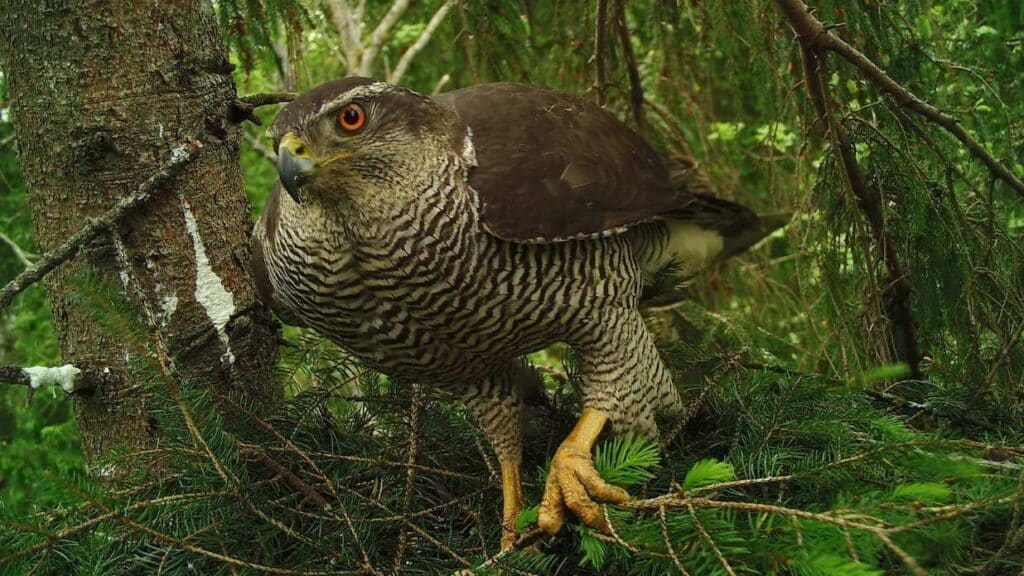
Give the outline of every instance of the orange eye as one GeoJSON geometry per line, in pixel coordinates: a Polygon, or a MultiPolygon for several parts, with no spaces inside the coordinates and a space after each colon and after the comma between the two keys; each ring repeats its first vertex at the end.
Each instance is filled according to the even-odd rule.
{"type": "Polygon", "coordinates": [[[337,123],[342,129],[349,132],[353,132],[357,131],[363,127],[366,121],[366,114],[363,108],[359,104],[353,103],[349,103],[340,109],[337,116],[337,123]]]}

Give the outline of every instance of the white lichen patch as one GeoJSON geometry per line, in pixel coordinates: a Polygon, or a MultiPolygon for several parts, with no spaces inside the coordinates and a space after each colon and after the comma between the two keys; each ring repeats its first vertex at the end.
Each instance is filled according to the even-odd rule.
{"type": "Polygon", "coordinates": [[[65,392],[70,394],[75,391],[76,381],[81,372],[77,367],[69,364],[59,367],[33,367],[23,368],[23,370],[30,378],[30,387],[34,390],[44,387],[52,386],[62,388],[65,392]]]}
{"type": "Polygon", "coordinates": [[[179,300],[177,295],[173,293],[166,293],[163,285],[158,283],[155,288],[155,292],[160,301],[160,322],[162,326],[166,326],[170,321],[177,309],[179,300]]]}
{"type": "MultiPolygon", "coordinates": [[[[189,204],[184,197],[180,197],[186,226],[194,248],[196,267],[195,299],[203,307],[217,332],[219,338],[224,345],[226,351],[221,360],[232,364],[235,359],[230,347],[230,341],[225,329],[235,311],[233,295],[212,268],[196,220],[189,204]]],[[[175,299],[174,306],[178,304],[175,299]]]]}

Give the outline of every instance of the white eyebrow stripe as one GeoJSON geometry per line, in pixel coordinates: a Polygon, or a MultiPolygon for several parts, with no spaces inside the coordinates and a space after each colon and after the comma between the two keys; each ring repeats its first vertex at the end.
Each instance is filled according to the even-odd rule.
{"type": "Polygon", "coordinates": [[[308,116],[306,120],[320,115],[326,111],[358,98],[378,95],[387,91],[391,88],[391,85],[385,82],[380,81],[369,84],[358,86],[344,93],[338,97],[325,103],[314,113],[308,116]]]}

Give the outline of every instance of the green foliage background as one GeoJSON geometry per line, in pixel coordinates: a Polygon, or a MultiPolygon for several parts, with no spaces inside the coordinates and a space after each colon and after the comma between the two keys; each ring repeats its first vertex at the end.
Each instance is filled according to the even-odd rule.
{"type": "MultiPolygon", "coordinates": [[[[679,310],[650,318],[688,391],[708,390],[702,410],[674,439],[656,468],[642,445],[607,447],[605,472],[624,479],[639,498],[743,479],[793,475],[792,480],[713,490],[721,500],[746,501],[830,514],[859,514],[897,525],[972,505],[976,511],[900,533],[893,538],[930,573],[1018,573],[1024,565],[1019,507],[1024,414],[1024,251],[1024,202],[943,131],[902,112],[849,66],[832,57],[830,87],[865,172],[883,192],[886,227],[910,280],[924,378],[908,379],[887,314],[887,277],[858,206],[799,86],[802,77],[793,35],[775,6],[766,0],[714,3],[635,0],[626,9],[645,97],[646,134],[662,151],[696,157],[718,193],[764,211],[793,210],[793,223],[751,253],[712,271],[692,286],[693,299],[679,310]]],[[[1009,0],[821,0],[817,15],[911,90],[953,115],[996,156],[1024,178],[1024,4],[1009,0]]],[[[685,508],[668,515],[666,539],[657,514],[617,510],[611,516],[635,551],[579,528],[540,555],[509,558],[524,571],[657,574],[679,572],[673,553],[692,574],[727,573],[715,548],[738,573],[879,575],[909,568],[872,534],[775,513],[685,508]]],[[[401,83],[429,94],[446,74],[448,89],[490,80],[534,82],[594,96],[596,2],[495,0],[456,3],[401,83]]],[[[309,334],[292,331],[281,372],[292,399],[279,416],[282,429],[300,431],[303,450],[403,462],[410,388],[372,376],[356,378],[331,347],[309,334]],[[330,389],[391,398],[400,404],[355,404],[320,391],[330,389]],[[312,421],[295,415],[312,406],[330,408],[312,421]]],[[[0,518],[26,518],[27,514],[101,499],[81,480],[83,468],[69,400],[45,390],[27,403],[23,388],[0,388],[0,518]]],[[[304,89],[346,73],[327,5],[310,0],[238,1],[216,3],[236,63],[240,93],[304,89]],[[282,53],[293,60],[294,79],[281,74],[282,53]]],[[[196,537],[197,543],[244,542],[230,552],[300,569],[363,564],[343,521],[318,519],[300,526],[323,543],[296,542],[219,495],[212,501],[172,506],[146,518],[168,532],[222,520],[221,529],[196,537]]],[[[425,423],[423,457],[431,466],[485,481],[433,479],[415,506],[439,505],[445,494],[476,493],[464,505],[488,519],[498,513],[474,426],[457,410],[433,404],[425,423]]],[[[42,286],[36,286],[0,315],[0,364],[49,365],[59,363],[42,286]]],[[[0,115],[0,232],[32,251],[31,221],[8,121],[0,115]]],[[[445,507],[424,525],[478,565],[497,541],[497,526],[476,525],[445,507]]],[[[117,560],[134,557],[138,573],[147,573],[158,544],[137,539],[110,545],[86,538],[82,573],[103,574],[117,560]]],[[[383,49],[377,73],[384,74],[422,32],[441,1],[416,1],[383,49]]],[[[626,64],[614,26],[608,26],[605,64],[607,105],[623,118],[631,118],[626,64]]],[[[257,214],[275,177],[273,166],[251,142],[262,140],[262,128],[246,126],[250,141],[241,152],[247,191],[257,214]]],[[[565,425],[557,419],[531,443],[528,501],[536,502],[543,484],[543,462],[565,425]]],[[[388,566],[400,527],[379,523],[357,529],[374,564],[388,566]]],[[[217,481],[208,462],[188,460],[182,450],[180,493],[210,491],[217,481]]],[[[406,556],[410,573],[460,565],[421,537],[406,556]]],[[[172,574],[196,562],[210,572],[228,573],[225,565],[178,550],[157,560],[172,574]]],[[[324,473],[340,485],[376,470],[371,466],[324,461],[324,473]]],[[[200,395],[186,399],[212,438],[225,434],[200,395]]],[[[572,359],[567,359],[567,377],[551,379],[562,414],[571,412],[572,359]]],[[[190,443],[174,404],[162,418],[173,447],[190,443]]],[[[12,279],[22,266],[8,247],[0,242],[0,283],[12,279]]],[[[216,453],[245,477],[245,461],[226,439],[216,453]]],[[[0,533],[0,551],[35,545],[30,536],[0,533]]],[[[370,523],[363,496],[348,494],[340,504],[370,523]]],[[[381,486],[403,487],[404,469],[378,475],[381,486]]],[[[378,21],[391,3],[367,1],[367,22],[378,21]]],[[[561,354],[553,350],[535,359],[561,371],[561,354]]],[[[402,509],[402,492],[396,487],[383,501],[394,510],[402,509]]],[[[277,439],[263,433],[250,441],[273,448],[277,439]]],[[[276,110],[260,110],[266,124],[276,110]]],[[[155,373],[156,390],[168,384],[155,373]]]]}

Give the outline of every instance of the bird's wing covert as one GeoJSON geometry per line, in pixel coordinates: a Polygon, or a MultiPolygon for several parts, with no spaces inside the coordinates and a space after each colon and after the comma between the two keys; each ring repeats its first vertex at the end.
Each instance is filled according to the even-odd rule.
{"type": "Polygon", "coordinates": [[[501,238],[521,242],[549,242],[614,233],[637,223],[650,221],[685,207],[694,199],[686,189],[672,183],[668,171],[657,153],[637,134],[609,112],[588,101],[558,91],[514,83],[495,83],[478,85],[442,94],[435,100],[453,109],[471,130],[478,166],[471,171],[469,182],[480,196],[483,221],[489,232],[501,238]]]}

